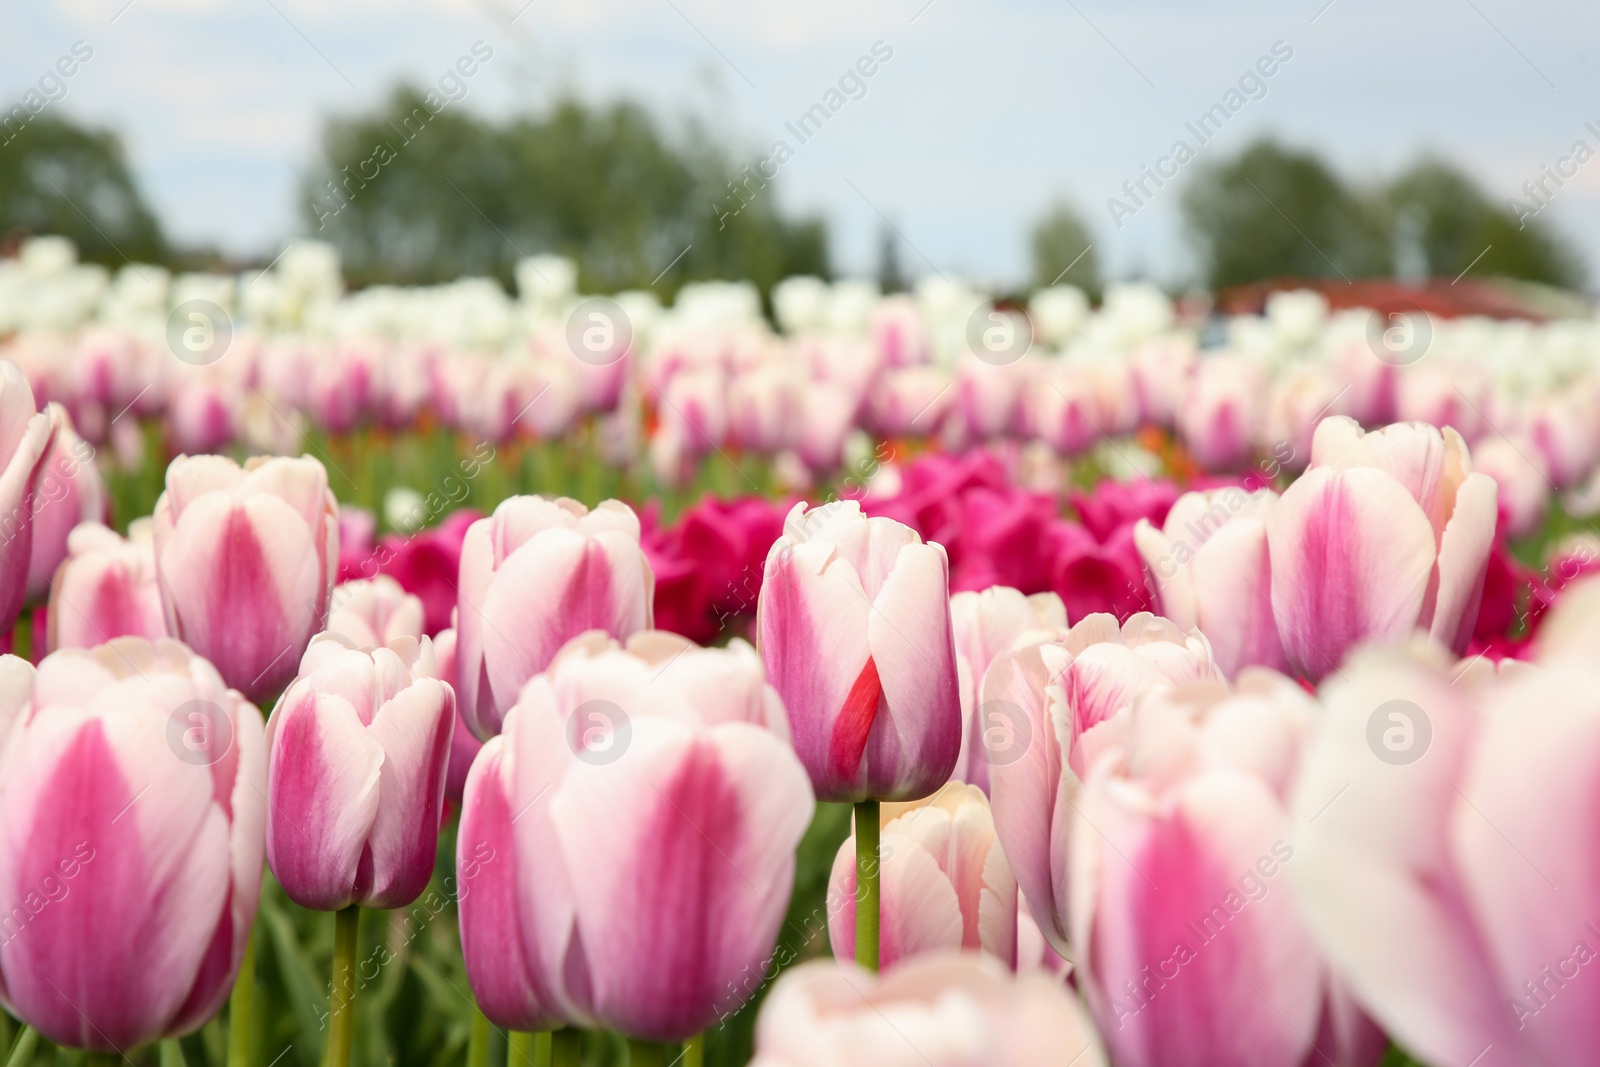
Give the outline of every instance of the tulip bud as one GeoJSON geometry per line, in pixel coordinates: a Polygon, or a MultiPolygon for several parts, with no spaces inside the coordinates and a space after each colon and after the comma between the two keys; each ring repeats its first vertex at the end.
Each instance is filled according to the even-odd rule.
{"type": "Polygon", "coordinates": [[[261,717],[210,665],[177,642],[121,638],[91,651],[68,649],[46,657],[35,674],[10,656],[0,662],[0,716],[16,713],[0,763],[0,969],[6,1008],[58,1044],[101,1051],[124,1049],[195,1030],[219,1010],[241,965],[261,885],[266,772],[261,717]]]}
{"type": "Polygon", "coordinates": [[[169,631],[214,663],[227,681],[254,699],[276,693],[294,676],[296,663],[312,636],[323,629],[338,562],[337,507],[322,464],[313,458],[252,457],[243,468],[223,456],[179,456],[167,469],[166,489],[155,506],[153,537],[158,579],[169,631]]]}
{"type": "MultiPolygon", "coordinates": [[[[887,969],[913,955],[941,950],[982,950],[1015,969],[1018,944],[1016,882],[998,842],[987,798],[977,787],[952,781],[929,798],[907,804],[891,804],[880,807],[880,967],[887,969]]],[[[852,834],[836,854],[828,889],[829,937],[834,956],[843,960],[855,957],[856,894],[855,839],[852,834]]]]}
{"type": "Polygon", "coordinates": [[[37,489],[57,431],[51,415],[36,410],[33,392],[21,371],[10,361],[0,361],[0,627],[9,629],[18,617],[28,590],[32,561],[37,489]]]}
{"type": "Polygon", "coordinates": [[[33,534],[27,593],[30,602],[45,598],[58,566],[69,555],[68,536],[74,527],[83,522],[99,523],[106,518],[107,500],[105,487],[93,460],[95,450],[75,432],[64,408],[52,403],[47,410],[56,433],[39,473],[33,517],[33,534]]]}
{"type": "Polygon", "coordinates": [[[962,723],[948,594],[948,564],[943,547],[923,542],[912,528],[884,517],[867,519],[855,501],[840,501],[810,509],[798,503],[768,555],[758,609],[759,644],[767,670],[788,711],[796,750],[822,800],[913,799],[927,796],[948,780],[960,754],[962,723]]]}
{"type": "Polygon", "coordinates": [[[1041,970],[1015,976],[984,956],[951,953],[919,957],[879,977],[847,963],[821,959],[787,971],[774,986],[757,1019],[755,1067],[1031,1067],[1105,1067],[1106,1060],[1095,1031],[1064,982],[1041,970]]]}
{"type": "Polygon", "coordinates": [[[290,898],[305,907],[333,911],[355,904],[379,909],[409,905],[425,888],[433,870],[454,719],[454,696],[449,686],[436,678],[431,643],[404,637],[368,652],[353,647],[338,634],[323,634],[312,641],[302,661],[300,674],[280,701],[267,727],[270,810],[267,821],[267,854],[272,870],[290,898]]]}
{"type": "Polygon", "coordinates": [[[335,588],[326,630],[344,636],[357,647],[366,648],[382,647],[399,638],[407,637],[417,641],[423,637],[424,611],[421,599],[404,591],[395,579],[385,574],[373,579],[360,579],[343,583],[335,588]]]}
{"type": "Polygon", "coordinates": [[[132,522],[127,540],[99,523],[82,523],[67,538],[68,557],[61,566],[52,585],[48,613],[48,630],[45,652],[63,648],[91,648],[118,637],[135,636],[153,640],[167,635],[156,574],[149,519],[132,522]]]}
{"type": "Polygon", "coordinates": [[[461,549],[458,648],[459,707],[474,732],[484,739],[498,733],[504,713],[515,703],[523,683],[545,669],[565,641],[594,628],[621,639],[652,625],[653,576],[641,549],[639,518],[623,503],[607,500],[591,511],[571,499],[521,495],[501,502],[492,516],[472,524],[461,549]]]}
{"type": "Polygon", "coordinates": [[[491,1020],[506,1027],[537,1030],[561,1023],[608,1027],[647,1040],[682,1040],[736,1010],[760,986],[795,878],[795,851],[814,808],[803,769],[781,735],[763,724],[782,713],[750,648],[700,649],[672,635],[647,631],[620,647],[600,634],[584,635],[560,651],[546,672],[529,681],[498,736],[486,743],[468,778],[457,845],[463,954],[477,1000],[491,1020]]]}

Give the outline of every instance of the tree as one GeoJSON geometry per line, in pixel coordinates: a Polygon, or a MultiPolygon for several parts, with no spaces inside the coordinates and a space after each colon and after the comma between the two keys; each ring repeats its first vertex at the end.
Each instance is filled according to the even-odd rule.
{"type": "Polygon", "coordinates": [[[1031,241],[1034,288],[1044,288],[1053,285],[1075,285],[1093,297],[1100,293],[1100,278],[1097,254],[1093,251],[1093,237],[1083,220],[1069,204],[1060,201],[1033,228],[1031,241]]]}
{"type": "Polygon", "coordinates": [[[1380,207],[1353,192],[1315,155],[1282,147],[1268,138],[1251,145],[1236,159],[1202,168],[1182,192],[1183,225],[1209,287],[1214,290],[1268,278],[1282,277],[1354,279],[1388,274],[1390,263],[1380,207]]]}
{"type": "Polygon", "coordinates": [[[0,231],[10,236],[55,234],[69,237],[76,243],[81,259],[114,267],[127,262],[162,262],[167,248],[157,220],[142,197],[128,169],[119,139],[112,132],[85,127],[51,113],[32,116],[24,125],[8,125],[0,135],[0,231]]]}
{"type": "Polygon", "coordinates": [[[1573,288],[1582,286],[1584,278],[1582,261],[1574,248],[1534,219],[1522,226],[1513,212],[1490,201],[1470,178],[1441,159],[1424,158],[1389,185],[1386,198],[1397,239],[1413,243],[1413,251],[1428,275],[1454,278],[1470,268],[1474,276],[1516,278],[1573,288]]]}
{"type": "Polygon", "coordinates": [[[771,188],[777,165],[734,164],[731,154],[695,127],[677,139],[667,137],[643,108],[626,102],[598,108],[567,98],[546,112],[493,123],[410,89],[401,89],[374,114],[330,122],[325,132],[323,158],[306,178],[304,214],[312,234],[335,242],[354,281],[411,284],[444,281],[466,274],[493,275],[508,283],[516,260],[545,251],[570,255],[579,265],[581,287],[588,292],[647,287],[665,271],[659,287],[669,293],[688,279],[720,277],[751,279],[765,290],[786,275],[827,272],[826,237],[820,221],[782,219],[771,188]]]}

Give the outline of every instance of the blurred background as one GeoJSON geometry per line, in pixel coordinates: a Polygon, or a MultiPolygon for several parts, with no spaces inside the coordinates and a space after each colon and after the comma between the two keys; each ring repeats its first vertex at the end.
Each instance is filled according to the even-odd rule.
{"type": "MultiPolygon", "coordinates": [[[[1433,280],[1441,292],[1501,277],[1579,293],[1593,286],[1592,250],[1600,233],[1600,79],[1592,61],[1600,26],[1577,0],[1316,0],[1117,4],[1102,0],[896,0],[879,4],[693,0],[435,0],[323,5],[296,0],[83,0],[31,6],[12,0],[0,36],[0,233],[12,249],[28,234],[67,234],[91,263],[157,262],[185,270],[266,267],[296,235],[333,241],[352,285],[492,275],[508,286],[520,258],[554,252],[577,260],[583,292],[653,287],[664,300],[691,279],[746,276],[764,289],[789,274],[873,277],[889,292],[929,275],[965,276],[1007,294],[1059,281],[1098,293],[1108,281],[1148,279],[1176,294],[1200,286],[1249,305],[1251,283],[1291,276],[1342,285],[1368,279],[1433,280]]],[[[1543,289],[1511,289],[1523,299],[1549,298],[1543,289]]]]}

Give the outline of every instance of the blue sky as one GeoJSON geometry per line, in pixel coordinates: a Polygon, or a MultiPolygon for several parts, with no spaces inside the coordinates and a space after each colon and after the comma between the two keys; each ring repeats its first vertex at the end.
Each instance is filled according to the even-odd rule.
{"type": "MultiPolygon", "coordinates": [[[[1173,182],[1115,228],[1105,201],[1185,134],[1184,124],[1215,103],[1279,40],[1295,52],[1199,157],[1228,156],[1263,130],[1322,151],[1350,178],[1375,179],[1427,148],[1460,161],[1500,200],[1566,152],[1600,116],[1600,24],[1590,0],[1151,0],[1142,4],[1096,0],[482,0],[350,0],[334,6],[299,0],[0,0],[0,100],[7,111],[77,39],[95,49],[54,107],[121,132],[138,179],[173,235],[268,257],[301,227],[296,191],[326,115],[368,109],[402,79],[431,83],[480,39],[494,49],[460,105],[494,114],[543,103],[568,88],[593,98],[638,97],[671,120],[692,111],[762,155],[791,121],[817,101],[879,40],[894,51],[853,99],[783,165],[779,194],[786,206],[826,217],[840,268],[871,269],[882,213],[906,235],[905,267],[1007,282],[1025,276],[1028,226],[1058,195],[1074,200],[1096,229],[1096,246],[1111,275],[1177,278],[1186,270],[1173,182]]],[[[1600,274],[1600,160],[1566,184],[1543,217],[1570,233],[1600,274]]]]}

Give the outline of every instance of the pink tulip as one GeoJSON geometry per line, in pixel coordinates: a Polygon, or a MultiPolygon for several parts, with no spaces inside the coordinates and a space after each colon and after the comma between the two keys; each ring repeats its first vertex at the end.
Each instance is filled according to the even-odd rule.
{"type": "Polygon", "coordinates": [[[376,517],[370,510],[340,504],[338,517],[339,563],[337,578],[339,583],[374,576],[378,562],[371,559],[375,549],[376,517]]]}
{"type": "Polygon", "coordinates": [[[253,698],[276,694],[295,674],[295,666],[311,637],[324,627],[338,560],[337,508],[322,464],[313,458],[253,457],[243,468],[221,456],[179,457],[167,469],[166,489],[155,506],[153,538],[157,572],[169,632],[209,659],[232,685],[253,698]]]}
{"type": "Polygon", "coordinates": [[[50,592],[46,651],[67,648],[91,648],[118,637],[133,636],[154,640],[167,635],[157,579],[148,518],[133,522],[126,540],[98,523],[82,523],[67,537],[68,557],[58,571],[50,592]]]}
{"type": "Polygon", "coordinates": [[[1541,455],[1531,442],[1522,438],[1492,436],[1474,443],[1472,456],[1474,468],[1494,479],[1497,485],[1501,531],[1509,538],[1527,537],[1542,527],[1554,488],[1546,473],[1541,455]]]}
{"type": "Polygon", "coordinates": [[[454,719],[454,693],[438,678],[428,639],[399,638],[390,646],[363,651],[336,634],[324,634],[311,641],[300,664],[300,675],[285,693],[267,726],[269,809],[267,821],[267,854],[272,870],[290,898],[305,907],[332,911],[354,904],[378,908],[404,907],[422,893],[433,871],[454,719]]]}
{"type": "MultiPolygon", "coordinates": [[[[883,805],[880,810],[880,966],[886,970],[913,956],[941,950],[982,950],[1014,969],[1018,965],[1017,884],[998,842],[988,801],[977,787],[952,782],[921,802],[883,805]]],[[[842,844],[833,864],[828,891],[829,940],[836,959],[854,958],[857,891],[854,835],[842,844]]]]}
{"type": "Polygon", "coordinates": [[[991,717],[1004,720],[1018,756],[992,764],[990,793],[997,831],[1020,887],[1043,934],[1059,951],[1067,951],[1068,880],[1067,851],[1073,808],[1083,776],[1104,753],[1125,743],[1130,731],[1129,706],[1138,695],[1155,688],[1217,676],[1206,639],[1197,632],[1185,633],[1170,621],[1146,614],[1135,615],[1119,627],[1114,617],[1100,613],[1080,620],[1062,639],[1028,645],[997,656],[985,677],[980,699],[991,717]]]}
{"type": "Polygon", "coordinates": [[[1176,423],[1181,437],[1193,456],[1204,468],[1214,471],[1240,468],[1247,464],[1264,414],[1266,376],[1258,362],[1246,356],[1216,356],[1198,361],[1186,395],[1176,412],[1176,423]]]}
{"type": "Polygon", "coordinates": [[[36,411],[33,393],[21,371],[10,361],[0,361],[0,552],[0,626],[9,629],[20,612],[30,585],[35,517],[41,503],[36,496],[57,431],[57,421],[49,414],[36,411]]]}
{"type": "Polygon", "coordinates": [[[1067,615],[1059,597],[1049,592],[1026,597],[1015,589],[995,585],[980,592],[955,592],[950,601],[964,727],[961,752],[953,778],[972,784],[987,792],[991,775],[991,761],[1008,759],[1015,754],[1004,747],[1012,738],[1006,717],[982,714],[979,696],[988,667],[999,655],[1021,645],[1058,636],[1066,630],[1067,615]],[[991,754],[986,738],[995,742],[1001,749],[991,754]]]}
{"type": "Polygon", "coordinates": [[[58,1044],[101,1051],[123,1050],[198,1028],[221,1008],[244,956],[261,884],[266,771],[261,716],[210,665],[177,642],[122,638],[91,651],[70,649],[47,656],[36,673],[7,656],[0,671],[0,713],[13,720],[0,761],[0,977],[6,1008],[58,1044]]]}
{"type": "Polygon", "coordinates": [[[1563,489],[1578,485],[1593,469],[1600,451],[1600,435],[1597,431],[1597,422],[1600,418],[1600,404],[1593,394],[1579,388],[1550,396],[1537,398],[1528,403],[1526,435],[1536,449],[1550,479],[1558,487],[1563,489]]]}
{"type": "Polygon", "coordinates": [[[760,647],[769,675],[788,709],[796,749],[820,798],[833,801],[906,800],[927,796],[948,780],[960,754],[962,731],[959,691],[948,600],[948,563],[942,546],[925,542],[910,528],[887,518],[865,518],[858,503],[847,499],[814,508],[796,504],[767,558],[757,620],[760,647]]]}
{"type": "Polygon", "coordinates": [[[499,1025],[529,1030],[564,1023],[608,1027],[648,1040],[682,1040],[739,1008],[771,954],[793,884],[796,848],[814,809],[803,769],[781,735],[756,722],[781,712],[750,649],[703,650],[669,634],[636,634],[624,649],[597,633],[576,640],[524,688],[501,733],[486,743],[469,776],[458,839],[462,944],[469,978],[484,1012],[499,1025]]]}
{"type": "Polygon", "coordinates": [[[848,963],[819,959],[783,973],[763,1005],[757,1024],[755,1067],[1011,1067],[1106,1067],[1100,1042],[1071,991],[1058,979],[1042,970],[1013,976],[997,962],[980,955],[947,953],[917,958],[879,977],[848,963]]]}
{"type": "Polygon", "coordinates": [[[1149,694],[1135,705],[1129,746],[1109,753],[1090,770],[1075,807],[1070,843],[1070,926],[1081,986],[1118,1067],[1157,1067],[1239,1063],[1260,1067],[1298,1067],[1307,1060],[1326,996],[1322,971],[1284,868],[1295,860],[1291,819],[1274,782],[1257,773],[1261,763],[1278,773],[1306,726],[1305,698],[1293,683],[1279,677],[1278,689],[1290,702],[1254,699],[1239,707],[1218,683],[1149,694]]]}
{"type": "Polygon", "coordinates": [[[1230,675],[1251,664],[1281,670],[1287,667],[1271,600],[1272,570],[1268,547],[1268,521],[1279,498],[1269,488],[1250,493],[1238,486],[1203,493],[1191,492],[1178,499],[1160,530],[1141,519],[1133,534],[1147,573],[1155,583],[1160,611],[1182,628],[1198,628],[1209,637],[1219,669],[1230,675]]]}
{"type": "Polygon", "coordinates": [[[1272,577],[1271,600],[1285,654],[1291,667],[1314,681],[1336,667],[1353,645],[1362,640],[1398,641],[1417,628],[1458,653],[1465,649],[1475,623],[1496,522],[1496,485],[1487,475],[1472,472],[1466,446],[1454,430],[1404,423],[1365,435],[1355,422],[1342,416],[1322,420],[1315,433],[1311,468],[1284,492],[1266,523],[1272,577]]]}
{"type": "Polygon", "coordinates": [[[570,638],[595,628],[621,639],[652,625],[653,576],[641,549],[639,517],[622,502],[605,501],[592,511],[571,499],[521,495],[502,501],[491,517],[473,523],[462,546],[459,587],[458,648],[459,707],[470,728],[484,740],[496,733],[526,680],[546,669],[558,649],[570,638]]]}
{"type": "MultiPolygon", "coordinates": [[[[455,711],[445,795],[447,799],[459,805],[463,798],[466,780],[475,759],[484,744],[468,729],[458,707],[455,711]]],[[[456,664],[456,635],[454,629],[445,629],[432,638],[438,678],[455,690],[457,685],[456,664]]]]}
{"type": "Polygon", "coordinates": [[[75,432],[64,408],[52,403],[46,409],[56,433],[39,472],[34,503],[32,545],[27,590],[28,600],[37,601],[46,597],[57,568],[68,555],[68,535],[80,522],[98,523],[106,519],[108,499],[103,481],[94,461],[94,449],[75,432]]]}
{"type": "Polygon", "coordinates": [[[168,402],[167,421],[173,449],[190,454],[200,454],[224,449],[235,438],[239,429],[239,410],[242,406],[237,393],[224,382],[197,378],[184,380],[173,389],[168,402]]]}
{"type": "Polygon", "coordinates": [[[420,597],[425,609],[425,632],[432,635],[449,626],[457,607],[461,551],[467,532],[483,515],[473,509],[459,509],[431,528],[406,536],[391,534],[385,537],[371,556],[372,563],[362,568],[361,577],[370,577],[373,566],[396,579],[406,591],[420,597]]]}
{"type": "Polygon", "coordinates": [[[800,408],[798,448],[800,455],[812,470],[831,471],[841,466],[844,443],[854,428],[854,420],[860,405],[860,394],[838,382],[814,381],[799,393],[800,408]]]}
{"type": "Polygon", "coordinates": [[[395,579],[386,574],[370,580],[361,579],[340,584],[334,589],[326,630],[343,636],[360,649],[382,647],[403,636],[416,640],[424,637],[424,611],[421,599],[404,591],[395,579]]]}

